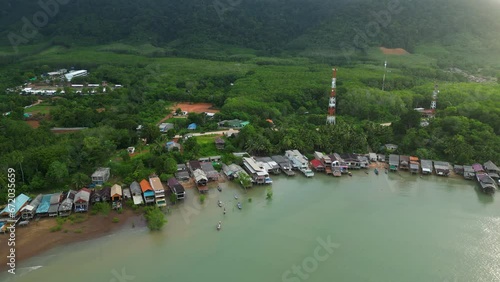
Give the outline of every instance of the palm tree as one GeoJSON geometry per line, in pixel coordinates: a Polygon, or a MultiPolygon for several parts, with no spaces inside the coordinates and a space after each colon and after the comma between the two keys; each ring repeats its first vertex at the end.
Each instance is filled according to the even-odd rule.
{"type": "Polygon", "coordinates": [[[25,181],[23,169],[22,164],[24,160],[24,156],[23,156],[22,152],[18,151],[13,151],[11,154],[11,158],[13,163],[18,163],[21,171],[22,179],[23,183],[25,183],[25,181]]]}
{"type": "Polygon", "coordinates": [[[85,187],[85,185],[89,183],[90,181],[90,179],[86,174],[79,172],[72,176],[72,181],[76,189],[79,189],[85,187]]]}

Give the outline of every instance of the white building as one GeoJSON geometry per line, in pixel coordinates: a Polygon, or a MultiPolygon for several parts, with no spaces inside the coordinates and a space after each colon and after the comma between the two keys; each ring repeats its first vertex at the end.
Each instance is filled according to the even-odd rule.
{"type": "Polygon", "coordinates": [[[87,70],[78,70],[76,71],[72,71],[64,75],[67,81],[70,81],[75,77],[87,76],[88,74],[87,70]]]}

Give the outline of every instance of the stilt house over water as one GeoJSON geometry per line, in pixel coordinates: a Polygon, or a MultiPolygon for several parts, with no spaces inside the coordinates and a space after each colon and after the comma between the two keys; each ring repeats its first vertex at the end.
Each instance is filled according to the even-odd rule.
{"type": "Polygon", "coordinates": [[[389,169],[392,171],[397,171],[399,167],[399,155],[391,154],[389,156],[389,169]]]}
{"type": "Polygon", "coordinates": [[[500,177],[500,169],[491,161],[489,161],[484,164],[484,168],[485,170],[491,178],[498,180],[500,177]]]}
{"type": "Polygon", "coordinates": [[[421,165],[422,174],[427,175],[428,175],[432,174],[433,170],[432,160],[426,160],[422,159],[420,163],[421,165]]]}

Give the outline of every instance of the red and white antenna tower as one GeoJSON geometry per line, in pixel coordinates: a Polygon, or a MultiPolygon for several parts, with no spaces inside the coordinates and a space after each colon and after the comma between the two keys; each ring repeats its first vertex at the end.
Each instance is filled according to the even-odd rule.
{"type": "Polygon", "coordinates": [[[438,86],[436,83],[435,88],[432,97],[431,106],[430,108],[432,113],[431,117],[434,117],[435,115],[437,103],[437,97],[439,93],[438,86]]]}
{"type": "Polygon", "coordinates": [[[333,71],[332,80],[332,84],[331,95],[329,101],[328,109],[327,124],[331,124],[335,125],[336,123],[336,77],[337,69],[334,68],[333,71]]]}

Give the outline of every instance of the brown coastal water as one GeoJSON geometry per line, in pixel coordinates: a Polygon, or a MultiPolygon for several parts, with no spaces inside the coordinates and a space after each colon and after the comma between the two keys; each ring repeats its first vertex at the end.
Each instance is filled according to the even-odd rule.
{"type": "Polygon", "coordinates": [[[273,200],[266,200],[266,186],[254,187],[247,193],[232,183],[224,183],[222,194],[214,189],[203,205],[198,204],[197,192],[189,191],[187,200],[173,209],[168,216],[169,221],[162,232],[152,233],[145,229],[123,232],[95,240],[60,247],[19,265],[15,276],[8,274],[0,274],[0,281],[36,281],[67,282],[110,281],[114,282],[137,281],[237,281],[241,282],[252,281],[406,281],[500,281],[500,201],[496,198],[478,193],[475,182],[449,178],[411,176],[405,172],[375,175],[371,170],[370,174],[355,172],[353,177],[335,178],[317,174],[312,180],[299,175],[292,178],[273,177],[273,200]],[[217,205],[218,199],[223,202],[227,211],[225,215],[217,205]],[[217,221],[222,221],[222,231],[216,231],[217,221]],[[242,211],[235,207],[238,200],[242,202],[242,211]]]}

